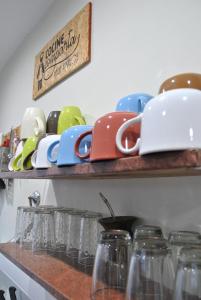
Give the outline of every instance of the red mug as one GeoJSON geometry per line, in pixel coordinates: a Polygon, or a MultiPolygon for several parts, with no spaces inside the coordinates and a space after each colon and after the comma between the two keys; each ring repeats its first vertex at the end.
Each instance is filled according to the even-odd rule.
{"type": "MultiPolygon", "coordinates": [[[[117,132],[120,126],[125,122],[130,119],[137,116],[137,114],[132,112],[112,112],[103,116],[97,120],[92,130],[87,131],[80,135],[75,144],[75,152],[78,157],[82,159],[88,158],[92,161],[103,160],[108,160],[120,158],[126,156],[120,152],[117,147],[115,141],[117,132]],[[92,135],[92,142],[91,147],[87,153],[83,154],[79,153],[79,146],[83,138],[88,135],[92,135]]],[[[135,124],[135,126],[132,126],[127,129],[122,137],[122,142],[124,146],[129,148],[135,144],[140,135],[140,124],[135,124]]]]}

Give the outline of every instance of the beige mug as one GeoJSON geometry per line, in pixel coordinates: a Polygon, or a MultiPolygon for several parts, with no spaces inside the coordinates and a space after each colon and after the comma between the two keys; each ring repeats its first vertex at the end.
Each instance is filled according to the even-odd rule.
{"type": "Polygon", "coordinates": [[[43,110],[37,107],[28,107],[25,111],[22,121],[21,126],[21,139],[26,139],[30,137],[36,136],[37,137],[40,135],[44,134],[46,131],[46,119],[43,110]]]}

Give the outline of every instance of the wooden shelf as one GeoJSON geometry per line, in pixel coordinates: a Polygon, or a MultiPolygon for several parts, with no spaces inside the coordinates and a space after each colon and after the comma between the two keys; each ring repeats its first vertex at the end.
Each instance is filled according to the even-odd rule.
{"type": "Polygon", "coordinates": [[[24,272],[30,277],[37,282],[42,286],[51,294],[58,300],[90,300],[90,295],[92,280],[91,276],[77,270],[60,259],[55,257],[43,254],[44,255],[34,255],[31,250],[26,250],[22,248],[17,244],[13,243],[8,243],[4,244],[0,244],[0,252],[8,259],[24,272]]]}
{"type": "Polygon", "coordinates": [[[179,151],[148,155],[142,157],[138,156],[133,157],[129,157],[113,160],[79,164],[80,165],[61,167],[53,167],[48,169],[14,172],[0,172],[0,178],[5,179],[19,178],[20,179],[61,179],[59,178],[68,179],[90,179],[121,178],[129,178],[134,177],[138,178],[147,177],[160,177],[183,176],[188,176],[201,175],[201,150],[187,150],[185,151],[179,151]]]}

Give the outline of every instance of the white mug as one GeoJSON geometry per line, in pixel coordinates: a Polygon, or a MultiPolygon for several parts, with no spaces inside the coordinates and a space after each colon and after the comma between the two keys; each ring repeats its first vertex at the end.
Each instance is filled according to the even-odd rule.
{"type": "Polygon", "coordinates": [[[127,121],[118,129],[116,137],[116,144],[118,149],[125,154],[130,154],[139,151],[140,155],[151,153],[169,151],[201,148],[201,91],[194,89],[182,88],[165,92],[150,100],[145,107],[144,112],[134,118],[127,121]],[[132,148],[125,148],[121,142],[122,136],[125,130],[130,126],[141,121],[141,132],[140,137],[132,148]]]}
{"type": "MultiPolygon", "coordinates": [[[[49,135],[40,140],[37,150],[32,154],[31,161],[32,166],[37,169],[43,169],[51,167],[53,165],[48,161],[47,156],[47,151],[50,145],[51,144],[56,141],[59,141],[61,136],[62,135],[49,135]]],[[[58,151],[58,146],[55,150],[55,152],[58,151]]],[[[54,154],[57,155],[57,153],[54,154]]]]}
{"type": "Polygon", "coordinates": [[[38,136],[45,133],[46,131],[46,120],[44,112],[40,108],[36,107],[28,107],[25,111],[22,121],[21,126],[21,139],[26,139],[33,136],[38,136]]]}

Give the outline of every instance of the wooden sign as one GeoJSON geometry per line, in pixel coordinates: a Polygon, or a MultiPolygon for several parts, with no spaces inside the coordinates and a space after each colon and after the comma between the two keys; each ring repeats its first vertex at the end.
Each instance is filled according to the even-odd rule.
{"type": "Polygon", "coordinates": [[[49,41],[38,54],[35,59],[35,65],[33,87],[33,99],[36,99],[56,84],[90,61],[91,35],[91,3],[88,3],[72,20],[49,41]]]}

